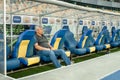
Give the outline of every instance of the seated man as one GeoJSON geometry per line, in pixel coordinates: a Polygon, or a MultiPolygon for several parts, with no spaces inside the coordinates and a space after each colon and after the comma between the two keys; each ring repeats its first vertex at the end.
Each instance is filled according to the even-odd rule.
{"type": "Polygon", "coordinates": [[[56,50],[49,44],[47,39],[44,35],[43,32],[43,28],[41,26],[37,26],[36,29],[36,35],[35,36],[36,40],[34,45],[38,55],[43,56],[49,56],[53,63],[57,68],[61,67],[61,65],[59,61],[58,61],[56,56],[60,56],[65,62],[68,66],[69,65],[71,64],[70,60],[66,55],[64,51],[65,50],[60,49],[56,50]]]}

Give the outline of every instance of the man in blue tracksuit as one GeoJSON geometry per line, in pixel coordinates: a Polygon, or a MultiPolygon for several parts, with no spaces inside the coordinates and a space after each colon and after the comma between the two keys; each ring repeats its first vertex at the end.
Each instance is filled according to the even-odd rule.
{"type": "Polygon", "coordinates": [[[65,50],[59,49],[55,50],[48,42],[47,38],[44,36],[43,32],[43,28],[41,26],[37,26],[36,29],[35,40],[35,44],[34,45],[38,55],[42,56],[46,56],[50,58],[53,63],[57,68],[61,67],[61,65],[59,61],[58,61],[56,56],[60,56],[64,61],[66,64],[66,65],[70,65],[71,64],[70,60],[66,55],[64,51],[65,50]]]}

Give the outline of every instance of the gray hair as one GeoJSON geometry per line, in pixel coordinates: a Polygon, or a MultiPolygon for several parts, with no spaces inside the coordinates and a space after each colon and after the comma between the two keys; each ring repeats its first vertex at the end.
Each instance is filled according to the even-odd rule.
{"type": "Polygon", "coordinates": [[[42,26],[38,25],[36,27],[35,25],[35,30],[38,30],[40,28],[44,28],[42,26]]]}

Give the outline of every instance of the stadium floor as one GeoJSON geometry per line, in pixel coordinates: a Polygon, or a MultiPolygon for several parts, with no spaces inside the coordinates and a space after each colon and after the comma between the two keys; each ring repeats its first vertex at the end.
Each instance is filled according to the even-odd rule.
{"type": "Polygon", "coordinates": [[[3,76],[5,75],[0,74],[0,80],[13,80],[13,78],[7,76],[3,76]]]}
{"type": "Polygon", "coordinates": [[[95,58],[85,61],[70,65],[71,66],[64,67],[57,69],[52,70],[41,73],[26,77],[20,78],[18,79],[21,80],[99,80],[114,72],[118,70],[120,70],[120,51],[116,52],[115,52],[111,54],[107,54],[103,56],[95,58]]]}
{"type": "MultiPolygon", "coordinates": [[[[69,66],[63,67],[58,69],[50,70],[45,72],[39,73],[34,75],[21,78],[17,79],[18,80],[100,80],[109,75],[119,70],[120,70],[120,66],[119,68],[120,64],[119,62],[120,60],[120,51],[116,52],[115,52],[111,54],[107,54],[103,56],[95,58],[81,62],[74,64],[73,64],[69,66]]],[[[13,78],[6,77],[2,75],[0,75],[0,80],[13,80],[13,78]]]]}

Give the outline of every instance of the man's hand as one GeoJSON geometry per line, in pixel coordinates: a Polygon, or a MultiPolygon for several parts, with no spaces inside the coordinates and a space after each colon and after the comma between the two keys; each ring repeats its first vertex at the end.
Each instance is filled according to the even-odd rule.
{"type": "Polygon", "coordinates": [[[53,48],[48,42],[48,44],[51,50],[55,50],[57,49],[53,48]]]}
{"type": "Polygon", "coordinates": [[[57,50],[55,48],[51,47],[51,50],[57,50]]]}

